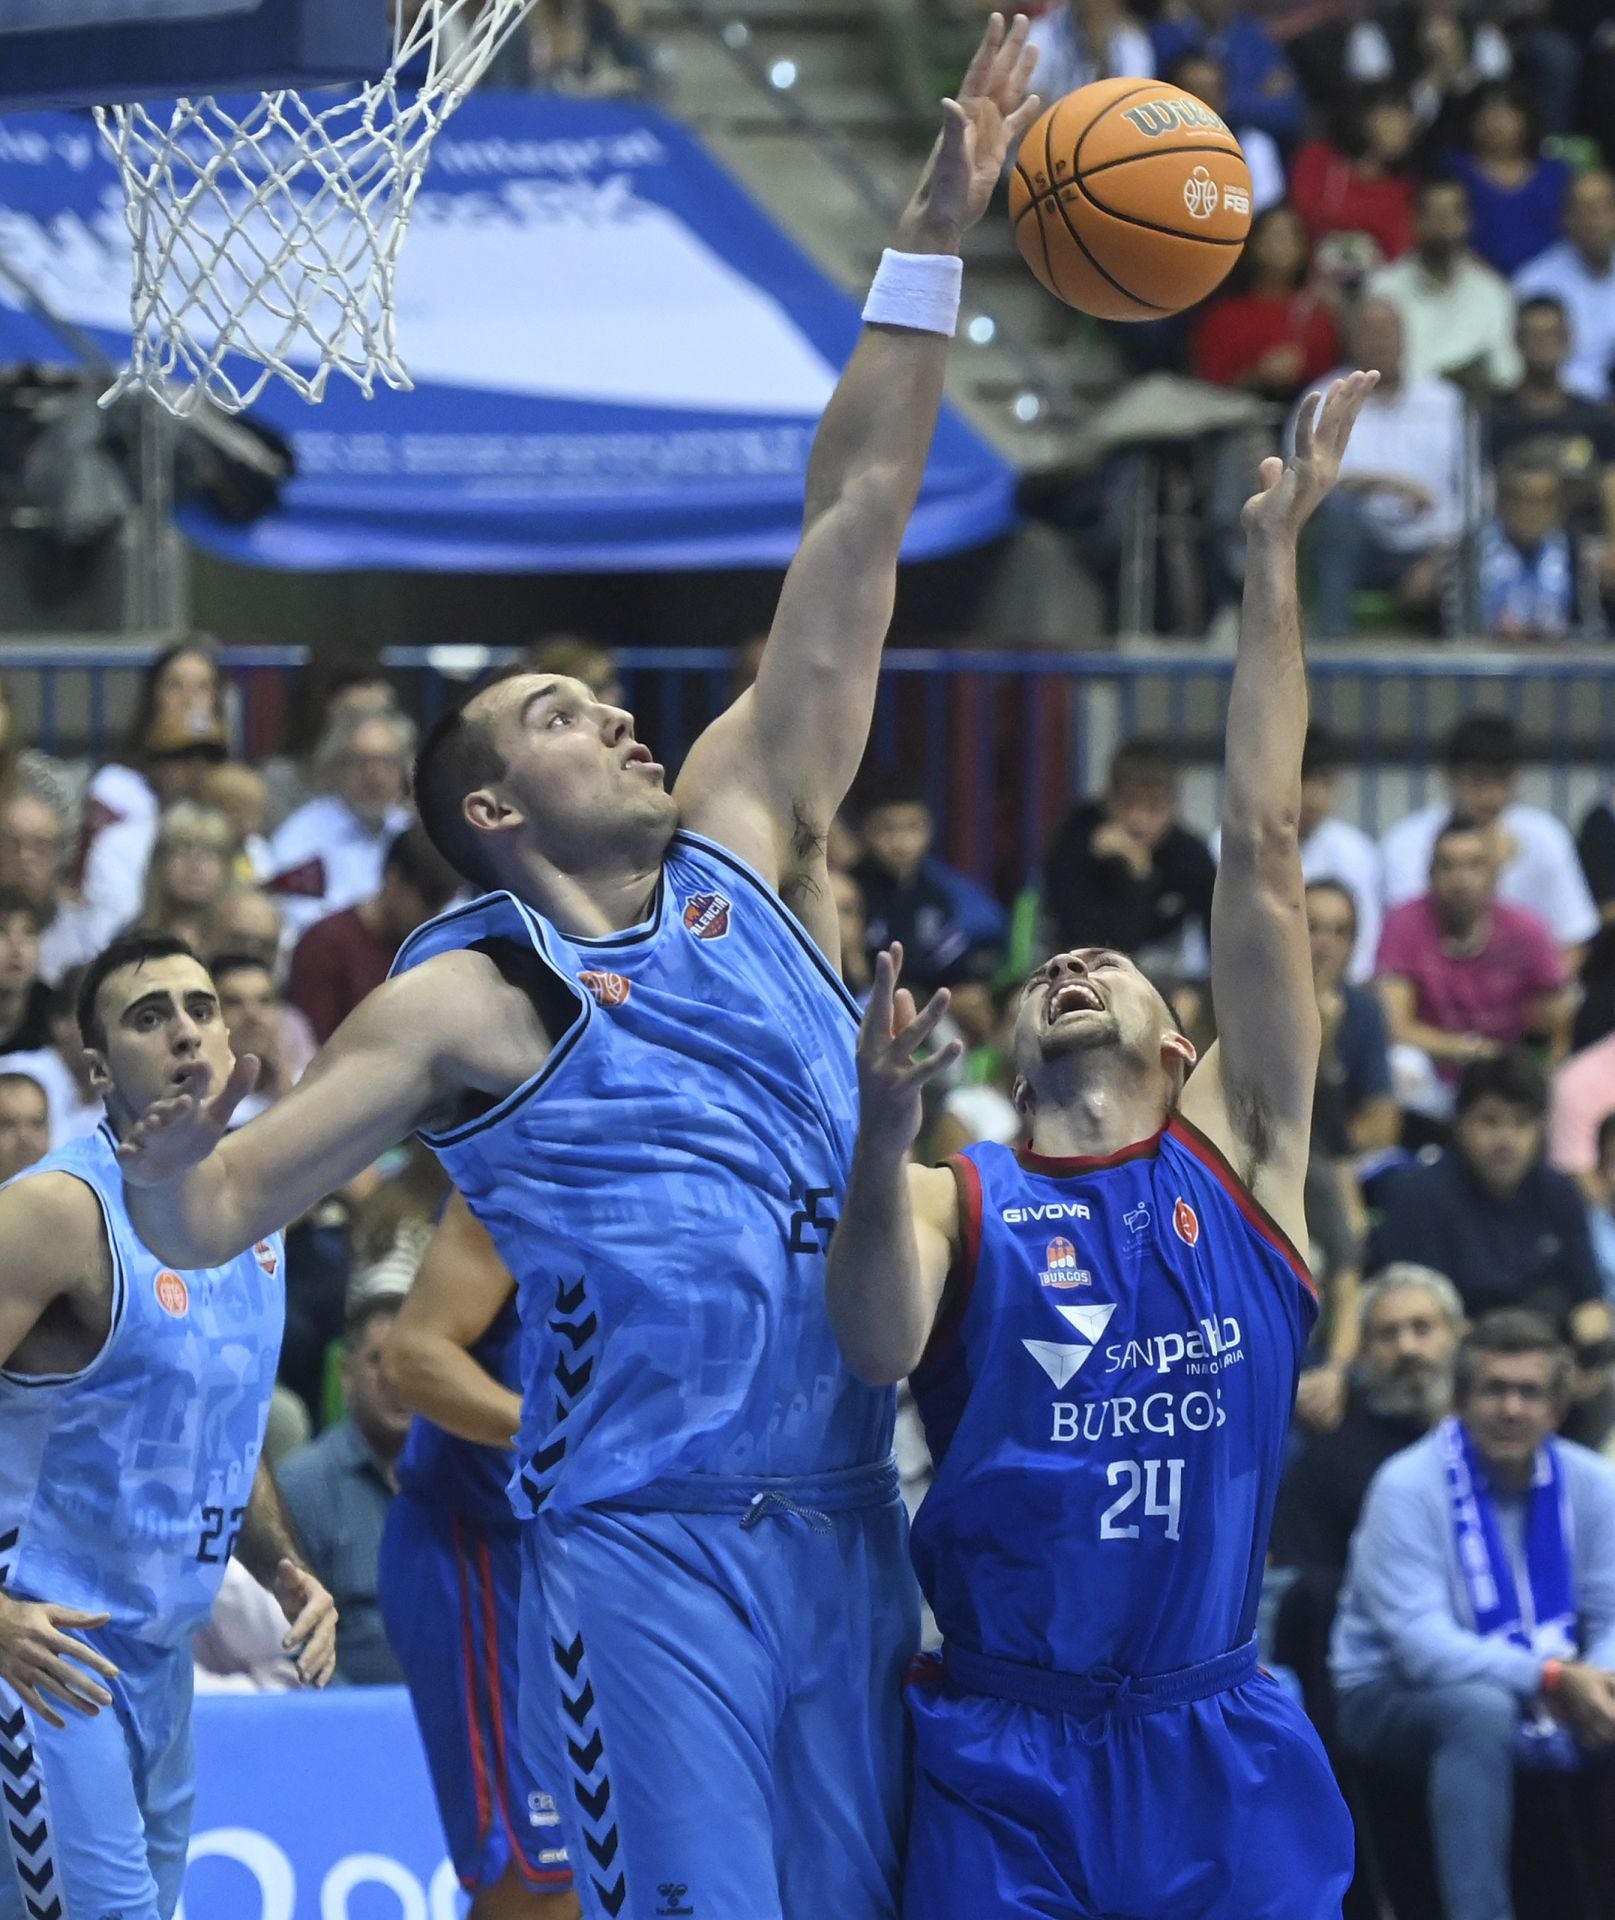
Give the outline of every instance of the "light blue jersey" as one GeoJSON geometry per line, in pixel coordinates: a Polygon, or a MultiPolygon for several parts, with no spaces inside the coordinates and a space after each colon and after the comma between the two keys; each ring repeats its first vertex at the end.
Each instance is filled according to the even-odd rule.
{"type": "Polygon", "coordinates": [[[0,1579],[10,1593],[112,1615],[110,1630],[158,1647],[178,1647],[210,1610],[250,1497],[275,1376],[284,1319],[284,1248],[278,1235],[221,1267],[180,1274],[166,1267],[140,1242],[128,1218],[114,1135],[107,1124],[51,1154],[18,1178],[67,1173],[91,1189],[100,1205],[112,1256],[113,1286],[110,1331],[98,1354],[80,1371],[65,1375],[29,1375],[0,1369],[0,1579]]]}
{"type": "Polygon", "coordinates": [[[632,1496],[667,1476],[804,1477],[885,1460],[892,1442],[893,1396],[856,1383],[841,1361],[825,1311],[824,1256],[848,1172],[856,1122],[855,1003],[792,912],[743,862],[705,839],[679,831],[669,847],[650,919],[608,939],[567,938],[509,894],[490,895],[428,924],[403,945],[395,972],[456,948],[480,947],[527,984],[563,985],[574,1013],[540,1072],[481,1117],[427,1138],[517,1280],[525,1333],[525,1415],[513,1493],[520,1514],[632,1496]]]}

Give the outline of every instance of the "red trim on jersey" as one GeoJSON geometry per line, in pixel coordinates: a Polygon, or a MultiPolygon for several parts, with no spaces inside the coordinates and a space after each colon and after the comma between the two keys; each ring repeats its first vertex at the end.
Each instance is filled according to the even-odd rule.
{"type": "Polygon", "coordinates": [[[1316,1286],[1305,1261],[1283,1230],[1248,1189],[1217,1146],[1203,1133],[1180,1115],[1174,1113],[1167,1130],[1178,1142],[1196,1157],[1219,1182],[1247,1221],[1285,1260],[1314,1299],[1318,1297],[1316,1286]]]}
{"type": "Polygon", "coordinates": [[[477,1706],[475,1650],[473,1636],[474,1614],[470,1589],[471,1571],[464,1548],[461,1519],[453,1514],[451,1523],[461,1600],[462,1654],[465,1672],[466,1706],[478,1824],[477,1835],[479,1848],[485,1844],[492,1824],[490,1783],[477,1706]]]}
{"type": "Polygon", "coordinates": [[[490,1551],[485,1536],[477,1540],[483,1597],[485,1675],[490,1701],[493,1739],[498,1770],[496,1798],[502,1823],[518,1868],[533,1890],[572,1886],[573,1878],[570,1868],[547,1868],[530,1862],[519,1840],[505,1789],[509,1778],[504,1726],[498,1629],[490,1551]]]}
{"type": "Polygon", "coordinates": [[[975,1164],[962,1154],[952,1157],[947,1163],[957,1185],[960,1205],[961,1245],[944,1284],[943,1309],[911,1378],[919,1376],[935,1365],[955,1340],[962,1324],[975,1283],[981,1245],[983,1202],[980,1174],[975,1164]]]}
{"type": "Polygon", "coordinates": [[[1129,1144],[1109,1154],[1086,1156],[1049,1156],[1040,1154],[1028,1147],[1017,1148],[1017,1159],[1024,1170],[1048,1177],[1061,1178],[1102,1170],[1155,1154],[1167,1130],[1164,1125],[1159,1131],[1143,1140],[1129,1144]]]}

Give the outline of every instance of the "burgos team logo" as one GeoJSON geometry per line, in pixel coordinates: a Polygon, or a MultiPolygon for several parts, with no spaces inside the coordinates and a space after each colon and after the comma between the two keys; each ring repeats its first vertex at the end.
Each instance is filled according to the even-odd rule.
{"type": "Polygon", "coordinates": [[[683,908],[683,924],[697,939],[714,940],[724,937],[730,929],[732,909],[730,901],[719,892],[701,892],[690,897],[683,908]]]}
{"type": "Polygon", "coordinates": [[[1040,1282],[1045,1288],[1068,1289],[1092,1285],[1092,1273],[1078,1266],[1077,1252],[1072,1242],[1065,1237],[1056,1237],[1048,1242],[1045,1251],[1045,1268],[1040,1274],[1040,1282]]]}
{"type": "Polygon", "coordinates": [[[1210,220],[1218,205],[1219,193],[1217,185],[1204,165],[1197,165],[1184,184],[1184,199],[1190,215],[1197,220],[1210,220]]]}
{"type": "Polygon", "coordinates": [[[276,1274],[279,1262],[272,1244],[266,1240],[257,1243],[253,1249],[254,1256],[262,1271],[271,1278],[276,1274]]]}
{"type": "Polygon", "coordinates": [[[188,1314],[189,1296],[187,1284],[179,1274],[171,1270],[164,1269],[157,1274],[154,1288],[157,1301],[161,1308],[172,1317],[181,1318],[188,1314]]]}
{"type": "Polygon", "coordinates": [[[1080,1344],[1026,1339],[1021,1343],[1057,1388],[1063,1388],[1090,1357],[1116,1309],[1115,1303],[1094,1303],[1078,1306],[1059,1305],[1057,1309],[1079,1336],[1080,1344]]]}
{"type": "Polygon", "coordinates": [[[577,976],[579,985],[589,992],[599,1005],[605,1008],[620,1007],[629,997],[631,982],[620,974],[590,970],[582,972],[577,976]]]}
{"type": "Polygon", "coordinates": [[[1173,1212],[1173,1227],[1179,1238],[1192,1249],[1196,1245],[1200,1234],[1200,1224],[1196,1212],[1187,1201],[1180,1197],[1176,1200],[1173,1212]]]}

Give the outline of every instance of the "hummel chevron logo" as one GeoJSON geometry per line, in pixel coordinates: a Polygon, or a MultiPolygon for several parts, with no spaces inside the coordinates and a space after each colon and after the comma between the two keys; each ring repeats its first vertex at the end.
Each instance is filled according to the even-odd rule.
{"type": "Polygon", "coordinates": [[[0,1719],[0,1735],[13,1742],[20,1740],[24,1732],[26,1723],[24,1709],[19,1707],[10,1720],[0,1719]]]}
{"type": "Polygon", "coordinates": [[[606,1777],[595,1790],[587,1790],[581,1782],[574,1782],[575,1796],[589,1819],[596,1822],[601,1818],[611,1797],[611,1781],[606,1777]]]}
{"type": "Polygon", "coordinates": [[[618,1849],[619,1842],[618,1827],[614,1824],[609,1831],[604,1841],[598,1841],[591,1835],[585,1834],[585,1840],[589,1852],[602,1869],[609,1869],[618,1849]]]}
{"type": "Polygon", "coordinates": [[[21,1818],[28,1818],[38,1804],[42,1794],[42,1781],[36,1780],[25,1794],[20,1793],[8,1784],[4,1786],[4,1798],[21,1818]]]}
{"type": "Polygon", "coordinates": [[[558,1354],[553,1372],[553,1376],[564,1392],[575,1397],[588,1384],[594,1363],[593,1356],[583,1360],[575,1370],[569,1368],[564,1354],[558,1354]]]}
{"type": "Polygon", "coordinates": [[[594,1313],[590,1313],[585,1320],[580,1323],[553,1320],[549,1323],[552,1331],[565,1336],[575,1353],[593,1336],[598,1326],[598,1319],[594,1313]]]}
{"type": "Polygon", "coordinates": [[[582,1306],[586,1297],[586,1283],[581,1275],[572,1288],[568,1289],[558,1281],[556,1301],[558,1310],[564,1314],[572,1313],[582,1306]]]}
{"type": "Polygon", "coordinates": [[[626,1890],[625,1876],[620,1874],[610,1890],[597,1879],[593,1882],[607,1913],[615,1918],[623,1906],[626,1890]]]}
{"type": "Polygon", "coordinates": [[[569,1647],[563,1647],[559,1641],[552,1639],[552,1648],[556,1659],[570,1679],[575,1679],[584,1654],[584,1644],[579,1633],[569,1647]]]}
{"type": "Polygon", "coordinates": [[[1115,1311],[1115,1303],[1091,1303],[1083,1305],[1058,1305],[1057,1310],[1084,1339],[1081,1345],[1024,1338],[1022,1344],[1057,1388],[1063,1388],[1088,1359],[1115,1311]]]}
{"type": "Polygon", "coordinates": [[[577,1770],[586,1775],[593,1772],[599,1761],[603,1748],[602,1732],[597,1728],[587,1745],[580,1746],[569,1738],[567,1742],[569,1756],[577,1770]]]}
{"type": "Polygon", "coordinates": [[[574,1700],[563,1695],[563,1704],[567,1713],[580,1730],[595,1702],[591,1683],[586,1682],[582,1693],[574,1700]]]}
{"type": "Polygon", "coordinates": [[[47,1824],[42,1818],[32,1830],[26,1832],[18,1825],[13,1822],[10,1826],[10,1832],[14,1842],[29,1854],[36,1853],[47,1836],[47,1824]]]}

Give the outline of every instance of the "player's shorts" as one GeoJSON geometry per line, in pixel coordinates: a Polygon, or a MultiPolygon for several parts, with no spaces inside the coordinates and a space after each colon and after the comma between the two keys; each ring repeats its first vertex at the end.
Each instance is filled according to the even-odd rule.
{"type": "Polygon", "coordinates": [[[484,1528],[402,1492],[390,1507],[380,1555],[378,1589],[387,1635],[406,1677],[453,1863],[463,1886],[473,1890],[496,1885],[513,1862],[526,1886],[538,1893],[557,1893],[572,1881],[554,1799],[539,1784],[523,1758],[517,1727],[518,1600],[521,1576],[520,1528],[484,1528]]]}
{"type": "Polygon", "coordinates": [[[109,1631],[72,1629],[73,1636],[93,1645],[120,1669],[118,1679],[104,1684],[114,1701],[92,1719],[62,1707],[66,1728],[56,1730],[25,1706],[13,1689],[0,1680],[0,1920],[103,1920],[169,1920],[181,1896],[194,1802],[194,1768],[191,1723],[193,1665],[188,1644],[176,1649],[157,1648],[109,1631]]]}
{"type": "Polygon", "coordinates": [[[895,1920],[907,1776],[900,1682],[917,1639],[918,1611],[895,1467],[891,1463],[803,1480],[758,1482],[704,1476],[656,1483],[633,1503],[538,1517],[526,1530],[522,1623],[522,1743],[543,1777],[557,1781],[583,1912],[593,1920],[771,1920],[833,1914],[837,1920],[895,1920]]]}
{"type": "Polygon", "coordinates": [[[906,1694],[915,1738],[915,1792],[905,1876],[905,1920],[1047,1920],[1338,1920],[1354,1857],[1352,1824],[1318,1739],[1296,1702],[1257,1666],[1254,1644],[1195,1667],[1142,1680],[1110,1675],[1067,1676],[951,1650],[921,1662],[906,1694]]]}

